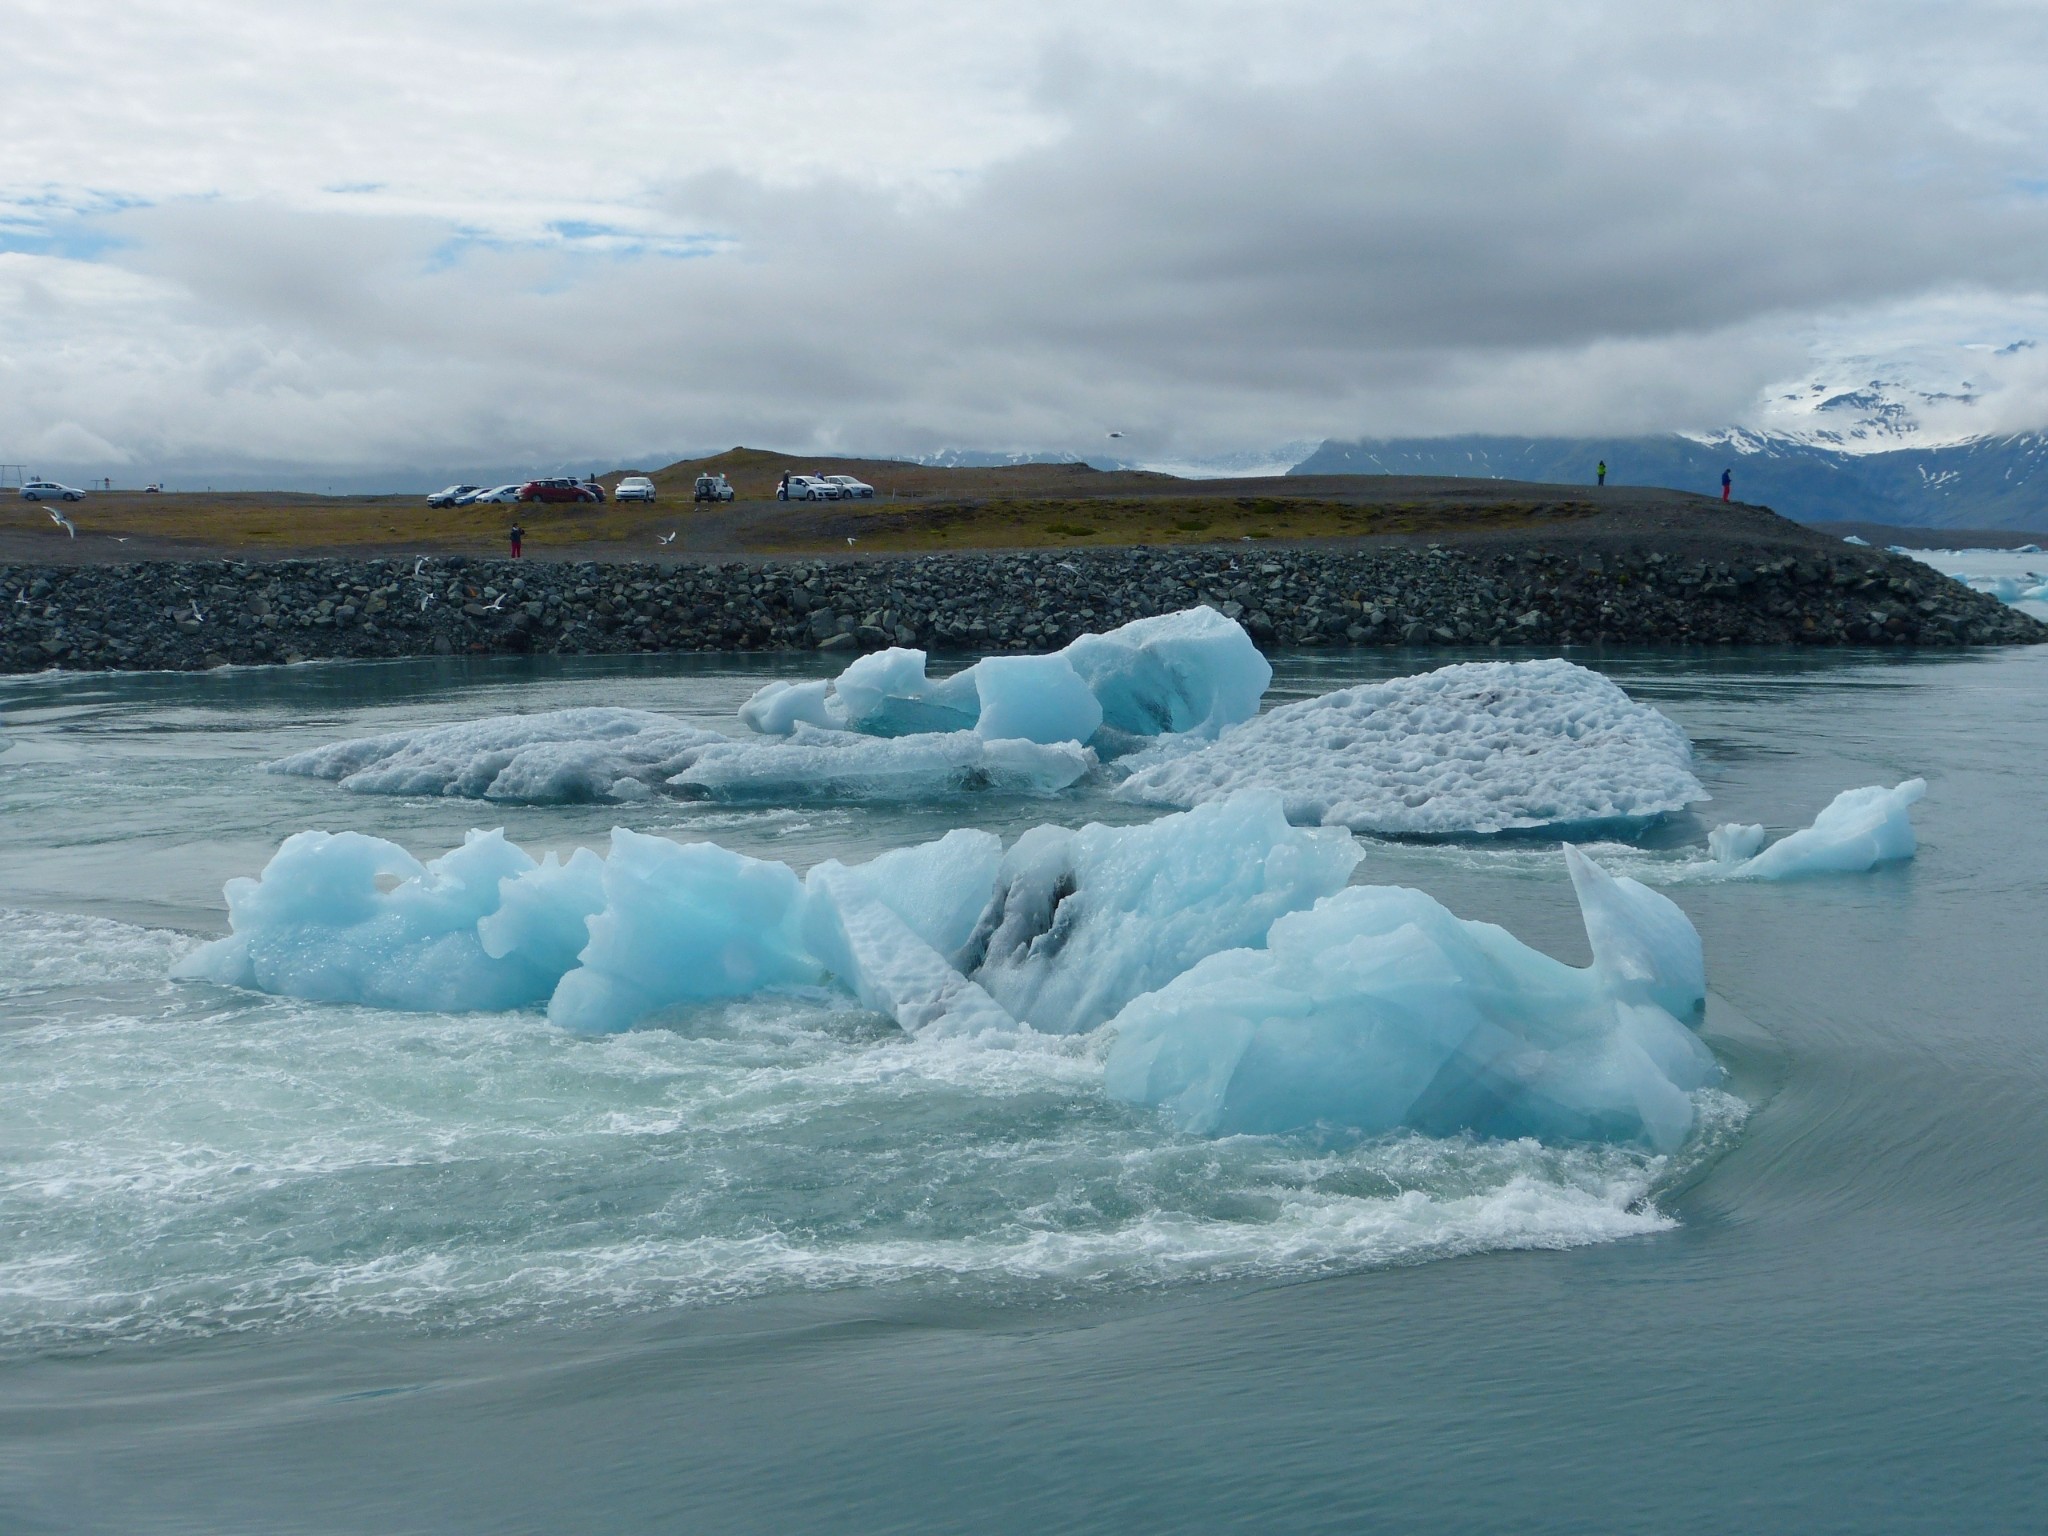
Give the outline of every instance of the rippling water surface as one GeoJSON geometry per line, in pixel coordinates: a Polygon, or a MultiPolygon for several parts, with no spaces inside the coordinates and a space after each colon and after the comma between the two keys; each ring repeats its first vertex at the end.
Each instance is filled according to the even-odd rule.
{"type": "MultiPolygon", "coordinates": [[[[2048,1053],[2042,1034],[2048,657],[1858,658],[1719,654],[1597,662],[1693,735],[1714,804],[1602,857],[1671,891],[1703,930],[1730,1093],[1703,1096],[1703,1133],[1679,1156],[1426,1138],[1193,1140],[1101,1095],[1100,1041],[920,1042],[825,991],[705,1009],[605,1040],[565,1036],[536,1013],[403,1016],[168,982],[168,963],[224,921],[218,888],[303,827],[370,830],[430,854],[487,825],[535,850],[601,843],[614,821],[808,865],[979,827],[1148,815],[1101,799],[959,799],[904,808],[510,807],[358,796],[259,769],[290,749],[398,726],[595,701],[664,709],[722,729],[750,690],[802,662],[452,663],[0,682],[0,1529],[381,1529],[700,1528],[1357,1529],[1365,1522],[1521,1529],[1658,1528],[1992,1529],[2042,1494],[2048,1053]],[[1919,860],[1874,874],[1771,887],[1687,883],[1709,821],[1801,825],[1842,787],[1927,775],[1919,860]]],[[[1358,878],[1412,884],[1578,964],[1586,944],[1554,849],[1518,842],[1373,845],[1358,878]]],[[[1374,653],[1279,658],[1275,702],[1414,667],[1374,653]]]]}

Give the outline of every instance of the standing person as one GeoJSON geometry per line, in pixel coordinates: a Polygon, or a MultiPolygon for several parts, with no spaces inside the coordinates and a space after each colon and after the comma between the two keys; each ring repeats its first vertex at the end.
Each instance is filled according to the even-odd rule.
{"type": "Polygon", "coordinates": [[[509,531],[510,556],[514,559],[522,558],[523,548],[523,528],[515,523],[509,531]]]}
{"type": "Polygon", "coordinates": [[[1731,499],[1732,481],[1732,471],[1725,467],[1721,479],[1722,501],[1727,502],[1731,499]]]}
{"type": "Polygon", "coordinates": [[[777,500],[788,501],[789,473],[785,471],[781,475],[777,491],[777,500]]]}
{"type": "Polygon", "coordinates": [[[1607,473],[1607,465],[1603,458],[1596,466],[1597,485],[1604,486],[1607,473]]]}

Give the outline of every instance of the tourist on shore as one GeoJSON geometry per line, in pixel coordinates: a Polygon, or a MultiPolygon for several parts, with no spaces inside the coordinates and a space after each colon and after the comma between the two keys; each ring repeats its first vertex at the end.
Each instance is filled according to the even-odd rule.
{"type": "Polygon", "coordinates": [[[515,523],[509,530],[510,557],[514,559],[522,558],[523,550],[523,528],[515,523]]]}
{"type": "Polygon", "coordinates": [[[1607,465],[1603,458],[1598,463],[1596,467],[1597,485],[1604,486],[1607,473],[1607,465]]]}
{"type": "Polygon", "coordinates": [[[1725,467],[1721,480],[1721,498],[1725,503],[1731,499],[1732,481],[1732,471],[1725,467]]]}

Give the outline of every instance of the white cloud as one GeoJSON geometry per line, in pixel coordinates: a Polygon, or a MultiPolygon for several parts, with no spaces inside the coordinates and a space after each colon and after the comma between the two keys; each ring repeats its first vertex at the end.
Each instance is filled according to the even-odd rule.
{"type": "MultiPolygon", "coordinates": [[[[2010,4],[1460,6],[797,4],[359,4],[325,13],[216,0],[181,5],[25,4],[14,86],[0,101],[0,247],[0,353],[0,450],[68,428],[107,445],[78,459],[152,466],[303,463],[310,470],[641,459],[738,441],[884,452],[960,446],[1101,452],[1107,425],[1127,432],[1118,452],[1174,460],[1334,433],[1708,429],[1749,412],[1765,387],[1955,302],[2024,322],[2048,291],[2041,161],[2048,17],[2010,4]]],[[[1999,420],[2048,420],[2048,370],[2008,367],[1999,420]]]]}

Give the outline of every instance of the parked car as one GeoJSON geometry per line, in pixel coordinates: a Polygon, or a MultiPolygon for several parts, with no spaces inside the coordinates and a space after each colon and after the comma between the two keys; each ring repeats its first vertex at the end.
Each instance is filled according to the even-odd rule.
{"type": "Polygon", "coordinates": [[[579,484],[588,495],[590,500],[601,503],[608,499],[605,489],[593,476],[586,476],[579,484]]]}
{"type": "Polygon", "coordinates": [[[736,492],[723,474],[706,474],[698,475],[694,483],[693,502],[729,502],[735,499],[736,492]]]}
{"type": "Polygon", "coordinates": [[[144,492],[151,494],[161,494],[163,489],[160,483],[153,483],[144,487],[144,492]]]}
{"type": "Polygon", "coordinates": [[[482,488],[468,483],[447,487],[426,497],[428,507],[441,508],[465,504],[467,499],[482,488]]]}
{"type": "Polygon", "coordinates": [[[84,491],[41,478],[32,478],[25,481],[20,489],[20,498],[32,502],[46,500],[58,500],[73,502],[83,500],[84,491]]]}
{"type": "Polygon", "coordinates": [[[584,483],[570,478],[556,477],[529,481],[520,488],[518,499],[523,502],[564,503],[589,503],[602,499],[584,483]]]}
{"type": "Polygon", "coordinates": [[[513,483],[478,492],[465,504],[491,503],[495,504],[516,503],[523,499],[522,494],[523,486],[519,483],[513,483]]]}
{"type": "Polygon", "coordinates": [[[790,475],[787,484],[786,499],[794,501],[833,501],[841,499],[842,494],[840,486],[822,477],[806,475],[790,475]]]}
{"type": "Polygon", "coordinates": [[[635,501],[651,503],[656,500],[656,489],[651,479],[645,476],[628,476],[620,479],[613,492],[614,499],[619,502],[635,501]]]}
{"type": "Polygon", "coordinates": [[[840,487],[842,499],[872,499],[875,494],[874,487],[850,475],[829,475],[821,478],[840,487]]]}

